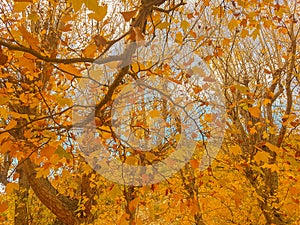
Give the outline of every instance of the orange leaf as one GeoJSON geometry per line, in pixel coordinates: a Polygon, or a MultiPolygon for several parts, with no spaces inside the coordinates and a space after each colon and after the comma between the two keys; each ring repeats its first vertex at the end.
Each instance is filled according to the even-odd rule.
{"type": "Polygon", "coordinates": [[[6,186],[6,192],[8,195],[12,194],[15,189],[18,189],[19,185],[16,183],[8,183],[6,186]]]}
{"type": "Polygon", "coordinates": [[[79,70],[75,67],[72,65],[66,64],[62,64],[58,67],[65,72],[69,73],[69,74],[77,76],[81,76],[81,74],[79,70]]]}
{"type": "Polygon", "coordinates": [[[0,213],[6,211],[8,208],[8,203],[6,202],[2,203],[0,205],[0,213]]]}
{"type": "Polygon", "coordinates": [[[133,10],[135,11],[121,12],[121,13],[126,23],[127,22],[129,21],[136,15],[137,11],[138,10],[133,10]]]}
{"type": "Polygon", "coordinates": [[[14,128],[17,124],[17,121],[13,120],[12,119],[6,127],[5,130],[9,130],[14,128]]]}
{"type": "Polygon", "coordinates": [[[133,30],[135,34],[135,39],[136,41],[141,43],[141,45],[144,45],[145,41],[144,35],[143,34],[140,28],[138,27],[133,27],[133,30]]]}
{"type": "Polygon", "coordinates": [[[129,225],[129,220],[128,222],[130,215],[126,213],[124,213],[121,217],[118,223],[116,224],[119,225],[129,225]]]}
{"type": "Polygon", "coordinates": [[[92,44],[90,45],[85,48],[83,52],[85,56],[90,57],[94,57],[97,51],[97,46],[94,44],[92,44]]]}
{"type": "Polygon", "coordinates": [[[12,149],[13,149],[13,145],[11,141],[7,140],[9,141],[5,141],[5,142],[1,144],[0,151],[1,154],[4,154],[12,149]]]}
{"type": "Polygon", "coordinates": [[[204,120],[207,122],[212,122],[213,120],[213,115],[211,114],[205,114],[204,116],[204,120]]]}
{"type": "Polygon", "coordinates": [[[42,156],[46,156],[49,160],[51,157],[55,152],[57,148],[57,147],[49,145],[45,147],[44,147],[41,153],[42,156]]]}
{"type": "Polygon", "coordinates": [[[195,169],[199,168],[200,164],[199,160],[195,160],[193,159],[191,160],[190,161],[191,165],[193,169],[195,169]]]}
{"type": "Polygon", "coordinates": [[[248,108],[250,115],[251,113],[251,116],[258,118],[260,117],[261,113],[261,111],[259,107],[250,107],[248,108]]]}
{"type": "Polygon", "coordinates": [[[1,53],[3,52],[0,52],[0,65],[2,65],[6,64],[7,60],[8,62],[8,57],[5,55],[1,53]]]}
{"type": "Polygon", "coordinates": [[[98,47],[103,46],[105,46],[107,43],[106,39],[102,36],[98,35],[94,36],[95,45],[98,47]]]}
{"type": "Polygon", "coordinates": [[[132,212],[136,209],[140,201],[140,200],[139,196],[138,198],[136,198],[129,203],[129,210],[132,212]]]}
{"type": "Polygon", "coordinates": [[[32,48],[37,51],[40,50],[36,47],[39,45],[39,42],[37,38],[33,36],[30,32],[28,32],[24,26],[21,26],[18,28],[19,30],[22,34],[24,38],[30,46],[32,48]]]}
{"type": "Polygon", "coordinates": [[[296,194],[297,196],[300,192],[300,188],[295,187],[291,187],[290,189],[290,193],[295,196],[296,194]]]}

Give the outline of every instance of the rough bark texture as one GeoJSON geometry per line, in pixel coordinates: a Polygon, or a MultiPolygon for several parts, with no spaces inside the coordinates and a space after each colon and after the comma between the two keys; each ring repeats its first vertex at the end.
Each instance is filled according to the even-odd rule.
{"type": "Polygon", "coordinates": [[[19,225],[28,225],[29,223],[29,217],[28,213],[27,206],[28,193],[30,186],[25,173],[24,169],[22,167],[17,169],[17,173],[19,174],[19,188],[16,192],[17,199],[15,201],[15,213],[14,224],[19,225]]]}
{"type": "Polygon", "coordinates": [[[52,213],[56,215],[61,221],[67,225],[75,225],[80,224],[79,220],[76,216],[74,212],[77,207],[77,201],[68,198],[59,194],[55,188],[51,184],[47,179],[43,178],[36,178],[36,174],[34,166],[30,160],[26,160],[24,163],[24,167],[29,183],[32,188],[34,192],[43,204],[52,211],[52,213]]]}

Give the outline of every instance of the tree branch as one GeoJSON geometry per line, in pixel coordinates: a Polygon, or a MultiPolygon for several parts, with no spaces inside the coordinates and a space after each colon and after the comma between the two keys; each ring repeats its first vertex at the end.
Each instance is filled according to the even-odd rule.
{"type": "Polygon", "coordinates": [[[181,6],[188,4],[184,2],[182,2],[178,4],[171,8],[166,10],[167,9],[163,9],[155,6],[152,8],[156,11],[162,12],[164,13],[168,13],[166,14],[170,13],[170,12],[175,10],[181,6]]]}
{"type": "Polygon", "coordinates": [[[0,46],[2,46],[6,47],[11,50],[14,50],[28,53],[36,57],[37,58],[46,62],[59,63],[69,64],[83,62],[94,62],[95,59],[91,58],[73,58],[69,59],[55,58],[51,58],[47,56],[45,56],[36,51],[31,48],[10,43],[6,42],[8,41],[0,40],[0,46]]]}
{"type": "Polygon", "coordinates": [[[47,207],[63,222],[67,225],[79,225],[80,221],[79,220],[74,213],[77,207],[78,202],[76,200],[72,200],[65,196],[61,195],[57,191],[46,178],[36,178],[36,173],[34,164],[28,159],[24,161],[22,166],[25,170],[27,178],[32,189],[42,203],[47,207]]]}

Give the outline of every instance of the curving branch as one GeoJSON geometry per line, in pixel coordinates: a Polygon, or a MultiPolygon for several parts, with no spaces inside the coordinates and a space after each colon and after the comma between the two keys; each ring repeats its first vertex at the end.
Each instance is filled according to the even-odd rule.
{"type": "Polygon", "coordinates": [[[36,51],[31,48],[30,48],[20,45],[13,44],[6,41],[2,39],[1,41],[0,39],[0,46],[2,46],[6,47],[10,50],[14,50],[28,53],[36,57],[37,58],[46,62],[59,63],[69,64],[83,62],[94,62],[95,59],[91,58],[73,58],[69,59],[55,58],[51,58],[47,56],[45,56],[36,51]]]}
{"type": "Polygon", "coordinates": [[[153,8],[155,11],[164,12],[162,13],[167,13],[167,14],[173,11],[174,11],[181,6],[188,4],[186,3],[182,1],[183,2],[181,2],[178,4],[169,9],[165,9],[154,6],[153,8]]]}
{"type": "Polygon", "coordinates": [[[27,158],[22,165],[26,174],[28,180],[30,185],[34,192],[42,203],[54,213],[61,221],[67,225],[80,225],[80,220],[76,216],[74,212],[77,208],[78,201],[70,199],[69,198],[58,193],[58,192],[51,184],[48,179],[42,178],[36,178],[36,172],[35,170],[36,166],[27,158]]]}

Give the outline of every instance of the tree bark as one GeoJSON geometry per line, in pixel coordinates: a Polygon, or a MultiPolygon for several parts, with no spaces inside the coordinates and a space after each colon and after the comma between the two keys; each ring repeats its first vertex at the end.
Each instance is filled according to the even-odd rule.
{"type": "Polygon", "coordinates": [[[19,225],[28,225],[29,223],[29,217],[27,207],[28,193],[30,186],[25,173],[24,169],[21,167],[17,169],[17,173],[19,173],[19,190],[16,191],[16,194],[17,198],[15,201],[15,213],[14,224],[19,225]]]}
{"type": "Polygon", "coordinates": [[[53,212],[61,221],[67,225],[76,225],[80,224],[80,220],[76,216],[74,212],[77,208],[77,200],[72,200],[65,196],[60,195],[58,192],[51,184],[47,179],[43,178],[36,178],[35,168],[32,162],[28,159],[23,163],[29,183],[32,188],[34,192],[43,204],[53,212]]]}

